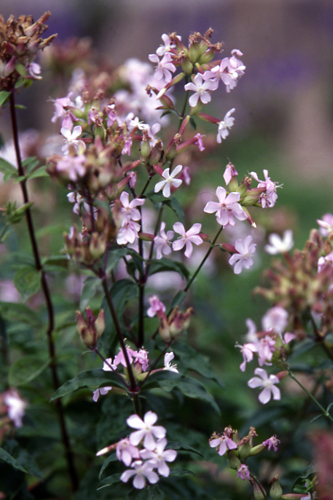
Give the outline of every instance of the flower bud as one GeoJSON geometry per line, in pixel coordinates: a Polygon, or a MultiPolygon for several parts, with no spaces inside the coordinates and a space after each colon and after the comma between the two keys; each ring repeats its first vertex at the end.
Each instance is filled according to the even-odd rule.
{"type": "Polygon", "coordinates": [[[255,480],[253,483],[253,491],[255,500],[266,500],[267,496],[266,497],[266,493],[262,485],[259,486],[255,480]]]}
{"type": "Polygon", "coordinates": [[[106,241],[104,236],[99,234],[95,231],[93,234],[92,232],[89,248],[90,253],[94,260],[96,260],[100,258],[105,252],[106,248],[106,241]]]}
{"type": "Polygon", "coordinates": [[[141,155],[144,160],[146,160],[149,158],[151,150],[147,132],[145,131],[144,130],[143,137],[141,144],[141,155]]]}
{"type": "Polygon", "coordinates": [[[86,308],[86,312],[87,324],[84,320],[82,315],[80,311],[76,311],[77,321],[77,329],[82,341],[86,347],[91,348],[96,347],[97,342],[100,337],[103,333],[105,328],[105,320],[104,311],[102,308],[96,320],[90,308],[86,308]]]}
{"type": "Polygon", "coordinates": [[[278,480],[278,476],[276,476],[271,480],[272,485],[270,489],[270,495],[272,498],[272,500],[280,500],[283,493],[283,491],[280,485],[278,480]]]}
{"type": "Polygon", "coordinates": [[[191,62],[194,63],[197,61],[201,54],[200,53],[200,47],[198,43],[195,43],[191,45],[189,49],[189,57],[191,62]]]}
{"type": "Polygon", "coordinates": [[[212,61],[213,57],[214,59],[215,51],[211,49],[207,51],[199,58],[199,63],[202,64],[206,64],[212,61]]]}
{"type": "Polygon", "coordinates": [[[159,316],[159,321],[160,323],[159,327],[159,331],[162,341],[166,343],[169,343],[172,339],[170,332],[170,329],[168,321],[165,315],[164,314],[159,316]]]}
{"type": "Polygon", "coordinates": [[[168,320],[169,324],[170,332],[171,337],[174,338],[178,336],[187,329],[190,323],[190,318],[194,311],[192,307],[188,308],[185,313],[179,312],[177,305],[173,310],[168,320]]]}
{"type": "Polygon", "coordinates": [[[234,450],[227,452],[227,458],[228,464],[231,469],[238,470],[241,465],[241,461],[240,460],[235,454],[234,450]]]}
{"type": "Polygon", "coordinates": [[[188,58],[184,58],[183,62],[182,63],[182,67],[183,71],[187,74],[192,74],[193,68],[193,64],[188,58]]]}

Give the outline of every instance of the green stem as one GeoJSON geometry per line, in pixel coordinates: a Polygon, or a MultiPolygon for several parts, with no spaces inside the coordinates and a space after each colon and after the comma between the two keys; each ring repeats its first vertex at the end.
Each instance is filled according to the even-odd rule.
{"type": "Polygon", "coordinates": [[[312,400],[319,408],[326,417],[333,422],[333,418],[317,400],[303,385],[295,376],[291,371],[292,370],[288,369],[288,373],[291,378],[297,383],[308,396],[308,397],[312,399],[312,400]]]}
{"type": "Polygon", "coordinates": [[[188,283],[187,284],[183,292],[187,292],[190,287],[204,264],[205,263],[214,247],[217,240],[223,229],[222,225],[213,240],[206,254],[195,272],[188,283]]]}
{"type": "MultiPolygon", "coordinates": [[[[51,361],[50,366],[54,390],[57,390],[60,386],[58,375],[55,345],[53,340],[54,320],[54,311],[50,292],[45,273],[42,266],[30,208],[26,209],[25,213],[32,250],[35,262],[36,270],[41,272],[41,285],[45,300],[48,314],[48,322],[47,335],[49,355],[51,361]]],[[[64,446],[66,459],[72,488],[74,492],[78,489],[78,479],[68,433],[61,399],[57,398],[55,404],[57,409],[62,441],[64,446]]],[[[24,176],[24,171],[22,163],[18,138],[18,130],[16,117],[14,91],[10,94],[10,109],[13,137],[14,144],[16,155],[19,176],[24,176]]],[[[25,204],[29,204],[29,199],[25,178],[20,183],[23,199],[25,204]]]]}

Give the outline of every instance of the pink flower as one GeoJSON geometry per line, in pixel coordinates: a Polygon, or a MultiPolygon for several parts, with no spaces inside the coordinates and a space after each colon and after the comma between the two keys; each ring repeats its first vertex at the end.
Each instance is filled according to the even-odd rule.
{"type": "Polygon", "coordinates": [[[261,338],[258,344],[258,351],[259,357],[258,362],[261,367],[265,364],[269,365],[272,363],[268,363],[272,360],[273,353],[275,350],[275,340],[268,335],[267,335],[263,338],[261,338]]]}
{"type": "Polygon", "coordinates": [[[238,202],[240,199],[240,193],[236,192],[233,192],[227,195],[227,191],[223,187],[219,186],[216,190],[216,195],[219,201],[215,202],[211,201],[206,204],[204,208],[204,212],[208,213],[212,213],[216,212],[216,219],[219,224],[225,227],[229,224],[233,226],[235,223],[234,216],[239,220],[243,220],[247,219],[247,215],[241,206],[238,202]]]}
{"type": "Polygon", "coordinates": [[[116,449],[116,455],[119,461],[122,461],[126,466],[130,466],[132,462],[132,459],[140,459],[140,456],[138,448],[137,448],[131,444],[128,438],[126,438],[119,441],[119,442],[116,449]]]}
{"type": "Polygon", "coordinates": [[[148,411],[144,416],[143,420],[136,414],[130,416],[126,421],[129,426],[138,430],[130,434],[129,439],[131,443],[135,446],[139,444],[143,439],[143,445],[146,449],[150,450],[154,450],[156,445],[154,438],[154,436],[159,439],[160,438],[164,438],[166,433],[166,429],[161,426],[156,426],[152,425],[157,421],[157,416],[153,411],[148,411]]]}
{"type": "Polygon", "coordinates": [[[159,182],[155,185],[154,192],[156,193],[162,190],[163,197],[169,198],[171,194],[171,187],[178,188],[182,183],[181,179],[174,178],[180,173],[182,169],[182,165],[177,165],[174,169],[170,175],[170,169],[168,168],[163,171],[162,176],[165,180],[159,182]]]}
{"type": "Polygon", "coordinates": [[[125,191],[123,191],[120,196],[120,201],[122,205],[121,211],[123,218],[124,223],[130,220],[137,221],[141,220],[141,215],[140,211],[135,207],[141,206],[145,203],[145,199],[136,198],[129,202],[129,194],[125,191]]]}
{"type": "Polygon", "coordinates": [[[71,181],[76,182],[79,180],[77,179],[84,177],[86,173],[86,169],[84,165],[85,163],[85,158],[84,154],[79,156],[66,156],[62,157],[62,159],[57,162],[56,168],[57,172],[65,173],[71,181]]]}
{"type": "Polygon", "coordinates": [[[235,118],[230,115],[235,112],[235,108],[230,109],[225,115],[223,120],[218,123],[218,127],[217,140],[218,143],[221,143],[223,139],[227,139],[226,138],[229,134],[229,130],[231,129],[234,124],[234,122],[235,118]]]}
{"type": "Polygon", "coordinates": [[[322,218],[322,220],[317,220],[317,222],[320,227],[319,232],[325,237],[326,237],[331,233],[333,232],[333,214],[327,213],[322,218]]]}
{"type": "Polygon", "coordinates": [[[288,312],[283,308],[279,306],[274,307],[269,309],[262,319],[262,326],[265,331],[273,331],[277,333],[281,336],[287,325],[288,321],[288,312]]]}
{"type": "Polygon", "coordinates": [[[178,222],[173,225],[174,231],[182,236],[172,243],[172,247],[174,251],[180,251],[185,245],[185,250],[184,254],[188,259],[192,254],[193,248],[193,244],[198,245],[202,245],[203,241],[199,234],[201,230],[201,224],[197,223],[193,224],[193,225],[189,230],[185,232],[185,229],[182,223],[178,222]]]}
{"type": "Polygon", "coordinates": [[[243,464],[242,463],[238,469],[237,476],[238,477],[239,477],[243,480],[247,479],[250,480],[250,473],[247,465],[243,464]]]}
{"type": "MultiPolygon", "coordinates": [[[[176,47],[176,45],[172,43],[168,35],[167,34],[163,34],[161,37],[163,41],[164,45],[163,47],[162,45],[156,50],[156,54],[159,56],[163,56],[166,52],[170,52],[171,50],[172,49],[176,47]]],[[[179,36],[176,37],[180,40],[181,40],[181,37],[179,36]]]]}
{"type": "Polygon", "coordinates": [[[148,299],[150,304],[150,308],[147,311],[147,315],[150,317],[154,317],[155,315],[161,313],[159,312],[165,313],[166,309],[165,305],[159,300],[157,295],[153,295],[148,299]]]}
{"type": "Polygon", "coordinates": [[[276,452],[278,448],[278,444],[280,444],[280,440],[277,439],[276,435],[273,436],[262,443],[263,445],[268,447],[268,450],[270,450],[272,446],[274,448],[272,449],[276,452]]]}
{"type": "Polygon", "coordinates": [[[243,356],[243,362],[240,366],[240,371],[244,372],[246,367],[246,363],[252,361],[254,352],[258,352],[258,348],[255,344],[251,343],[247,343],[242,346],[236,343],[236,347],[239,347],[243,356]]]}
{"type": "Polygon", "coordinates": [[[229,260],[229,264],[234,265],[234,274],[241,274],[243,266],[248,270],[253,264],[253,257],[256,248],[256,244],[252,243],[252,236],[250,235],[243,240],[239,239],[235,241],[235,248],[238,253],[233,254],[229,260]]]}
{"type": "Polygon", "coordinates": [[[227,166],[223,175],[224,180],[227,186],[229,184],[233,177],[237,176],[238,174],[234,166],[230,161],[227,166]]]}
{"type": "Polygon", "coordinates": [[[157,468],[157,472],[164,477],[168,477],[170,473],[170,470],[166,463],[167,462],[172,462],[176,459],[177,455],[176,451],[171,449],[165,450],[165,447],[168,441],[164,438],[157,441],[156,443],[156,447],[154,451],[144,449],[140,453],[141,457],[146,460],[146,459],[157,468]]]}
{"type": "Polygon", "coordinates": [[[143,489],[146,484],[146,479],[152,484],[157,483],[159,479],[158,475],[153,471],[154,465],[147,461],[143,463],[142,461],[136,461],[132,464],[133,470],[127,470],[123,472],[120,478],[125,483],[131,478],[129,477],[135,476],[133,482],[133,486],[138,489],[143,489]]]}
{"type": "Polygon", "coordinates": [[[154,240],[155,245],[156,249],[156,257],[157,259],[161,259],[164,253],[164,255],[169,255],[171,252],[171,240],[174,236],[174,232],[170,230],[170,231],[165,232],[165,230],[166,224],[162,220],[160,230],[160,234],[155,237],[154,240]]]}
{"type": "Polygon", "coordinates": [[[203,142],[202,135],[199,133],[197,133],[194,137],[196,138],[196,142],[194,144],[198,145],[200,151],[203,152],[205,149],[203,142]]]}
{"type": "Polygon", "coordinates": [[[277,182],[273,182],[268,175],[268,170],[263,170],[265,181],[260,181],[256,172],[250,172],[250,175],[259,183],[257,188],[265,188],[265,192],[261,193],[259,200],[260,205],[261,203],[262,208],[273,207],[278,197],[276,193],[276,188],[282,186],[277,186],[277,182]]]}
{"type": "Polygon", "coordinates": [[[230,436],[228,436],[224,431],[223,435],[222,435],[217,438],[213,438],[209,443],[211,448],[220,448],[218,449],[218,453],[221,457],[222,456],[226,453],[227,450],[237,449],[237,444],[232,440],[230,436]]]}
{"type": "Polygon", "coordinates": [[[141,365],[141,368],[142,372],[148,371],[147,370],[149,365],[148,352],[144,349],[140,349],[138,352],[134,351],[132,353],[135,358],[135,361],[136,365],[141,365]]]}
{"type": "Polygon", "coordinates": [[[204,105],[211,101],[211,96],[208,90],[215,90],[212,88],[212,84],[209,80],[207,81],[203,81],[203,76],[199,73],[194,77],[193,82],[187,83],[184,87],[186,91],[192,91],[196,92],[189,98],[189,103],[191,107],[197,106],[199,99],[204,105]]]}
{"type": "Polygon", "coordinates": [[[318,273],[322,272],[324,268],[328,265],[332,266],[333,262],[333,252],[331,252],[331,253],[325,256],[321,256],[318,260],[318,273]]]}
{"type": "Polygon", "coordinates": [[[128,243],[133,244],[138,237],[138,232],[140,231],[141,227],[139,224],[131,220],[125,220],[122,227],[119,230],[117,236],[117,243],[120,245],[125,245],[128,243]]]}
{"type": "Polygon", "coordinates": [[[172,55],[168,52],[166,52],[161,60],[159,58],[157,54],[151,54],[148,56],[150,61],[156,64],[155,75],[156,80],[160,80],[164,79],[165,82],[168,83],[172,80],[172,73],[176,71],[176,67],[172,62],[172,55]]]}
{"type": "Polygon", "coordinates": [[[113,388],[110,386],[106,386],[108,387],[103,387],[98,389],[93,392],[93,401],[96,402],[98,401],[100,395],[105,395],[113,388]]]}
{"type": "Polygon", "coordinates": [[[286,230],[284,233],[282,239],[277,233],[271,233],[268,238],[269,244],[265,245],[264,249],[268,253],[272,255],[276,255],[276,254],[288,252],[292,248],[294,244],[293,238],[293,234],[291,230],[286,230]]]}
{"type": "Polygon", "coordinates": [[[273,400],[280,400],[281,396],[279,388],[274,385],[280,382],[277,376],[273,375],[268,376],[267,371],[261,368],[256,368],[254,373],[259,376],[251,378],[248,382],[248,386],[251,388],[255,388],[259,387],[264,389],[259,395],[259,401],[263,404],[268,403],[273,395],[273,400]]]}

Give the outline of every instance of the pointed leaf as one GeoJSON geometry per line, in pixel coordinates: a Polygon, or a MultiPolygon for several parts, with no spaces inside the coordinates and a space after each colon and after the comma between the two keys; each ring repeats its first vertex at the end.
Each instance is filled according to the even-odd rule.
{"type": "Polygon", "coordinates": [[[29,383],[40,375],[50,364],[52,360],[48,359],[43,361],[35,356],[25,356],[19,359],[10,366],[8,377],[9,386],[18,387],[29,383]]]}
{"type": "Polygon", "coordinates": [[[105,470],[109,464],[118,460],[116,454],[114,453],[111,455],[104,461],[99,474],[99,479],[101,480],[102,475],[105,470]]]}
{"type": "Polygon", "coordinates": [[[176,272],[182,276],[187,280],[189,276],[189,273],[186,267],[181,263],[164,257],[164,258],[157,260],[153,260],[150,267],[149,271],[149,275],[155,274],[161,272],[172,271],[176,272]]]}
{"type": "Polygon", "coordinates": [[[126,388],[125,381],[124,383],[112,372],[108,372],[101,369],[95,369],[82,372],[74,378],[66,382],[56,391],[51,399],[51,401],[60,397],[70,394],[78,389],[87,388],[94,390],[97,388],[105,386],[115,386],[124,389],[126,388]]]}
{"type": "Polygon", "coordinates": [[[15,286],[19,292],[23,296],[21,297],[27,298],[32,295],[36,293],[40,289],[41,283],[41,272],[32,267],[28,266],[24,266],[19,269],[15,274],[14,278],[14,282],[15,286]]]}
{"type": "Polygon", "coordinates": [[[0,107],[6,102],[9,97],[11,93],[12,92],[2,90],[1,92],[0,90],[0,107]]]}
{"type": "Polygon", "coordinates": [[[108,486],[110,486],[115,483],[119,482],[120,480],[121,473],[118,473],[111,476],[109,476],[100,482],[99,487],[96,489],[99,490],[108,486]]]}
{"type": "Polygon", "coordinates": [[[214,380],[216,383],[222,387],[224,387],[223,383],[215,372],[206,358],[200,354],[194,349],[188,345],[184,343],[179,342],[173,345],[173,349],[174,351],[180,359],[183,367],[196,372],[208,379],[214,380]]]}
{"type": "Polygon", "coordinates": [[[25,473],[27,473],[27,471],[21,466],[19,462],[15,459],[7,452],[2,448],[0,448],[0,460],[1,460],[13,466],[14,468],[19,470],[25,473]]]}
{"type": "Polygon", "coordinates": [[[42,322],[39,315],[35,312],[30,309],[24,304],[14,303],[8,302],[0,302],[0,311],[2,315],[5,320],[12,321],[16,323],[25,323],[29,324],[33,327],[38,329],[42,326],[42,322]]]}

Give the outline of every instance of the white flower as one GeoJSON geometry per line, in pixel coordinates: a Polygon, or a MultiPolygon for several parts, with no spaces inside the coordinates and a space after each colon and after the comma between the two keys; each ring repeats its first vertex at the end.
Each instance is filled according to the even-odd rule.
{"type": "Polygon", "coordinates": [[[164,357],[164,369],[170,371],[177,373],[179,373],[178,368],[177,370],[177,365],[172,365],[171,362],[174,358],[174,353],[172,352],[167,352],[164,357]]]}
{"type": "Polygon", "coordinates": [[[182,165],[177,165],[174,169],[170,175],[170,169],[168,168],[164,170],[162,176],[165,180],[163,181],[158,182],[155,186],[154,191],[156,193],[162,190],[162,192],[163,196],[167,198],[170,197],[171,192],[171,188],[173,185],[176,189],[177,188],[182,184],[182,180],[180,179],[176,179],[175,177],[180,173],[182,169],[182,165]]]}
{"type": "Polygon", "coordinates": [[[248,382],[248,386],[251,388],[255,388],[260,387],[264,389],[259,395],[259,401],[263,404],[268,403],[273,395],[273,400],[280,400],[281,396],[279,388],[274,385],[280,382],[277,376],[273,375],[268,376],[267,371],[261,368],[256,368],[254,373],[259,376],[251,378],[248,382]]]}
{"type": "Polygon", "coordinates": [[[4,399],[4,403],[8,408],[7,413],[8,411],[8,416],[13,422],[16,427],[22,427],[22,420],[25,413],[25,409],[27,404],[20,396],[16,390],[12,389],[6,392],[4,399]]]}
{"type": "Polygon", "coordinates": [[[267,331],[273,330],[281,336],[287,325],[288,321],[288,312],[283,308],[279,306],[274,307],[269,309],[262,319],[262,325],[264,330],[267,331]]]}
{"type": "Polygon", "coordinates": [[[243,240],[240,239],[235,241],[235,247],[238,253],[233,254],[229,260],[230,266],[235,264],[234,269],[234,274],[240,274],[243,266],[248,270],[253,264],[253,257],[256,248],[256,244],[252,243],[252,236],[250,235],[243,240]]]}
{"type": "Polygon", "coordinates": [[[222,139],[226,139],[226,138],[229,134],[229,130],[231,129],[234,124],[234,122],[235,118],[230,115],[235,112],[235,108],[230,109],[225,115],[223,120],[218,123],[217,143],[222,143],[222,139]]]}
{"type": "Polygon", "coordinates": [[[123,461],[123,462],[126,466],[130,466],[132,462],[132,459],[140,459],[140,456],[138,448],[137,448],[131,444],[128,438],[125,438],[118,442],[118,444],[116,450],[116,455],[119,461],[123,461]]]}
{"type": "Polygon", "coordinates": [[[174,236],[174,232],[170,230],[170,231],[165,232],[166,223],[162,221],[161,224],[160,230],[160,234],[156,236],[155,235],[154,242],[156,250],[156,257],[157,259],[161,259],[164,253],[164,255],[169,255],[171,252],[171,241],[170,241],[173,237],[174,236]]]}
{"type": "Polygon", "coordinates": [[[136,461],[132,464],[133,470],[126,470],[120,477],[121,481],[126,482],[134,475],[133,486],[138,489],[143,489],[146,484],[146,479],[152,484],[157,483],[159,479],[158,475],[153,471],[154,465],[147,461],[143,463],[142,461],[136,461]]]}
{"type": "Polygon", "coordinates": [[[167,462],[172,462],[176,459],[177,453],[176,451],[171,449],[165,450],[165,447],[168,441],[164,438],[157,441],[156,443],[156,447],[154,451],[143,449],[140,454],[143,459],[147,460],[156,467],[159,474],[165,477],[168,477],[170,473],[170,470],[166,463],[167,462]]]}
{"type": "Polygon", "coordinates": [[[106,386],[108,387],[103,387],[94,391],[93,394],[93,401],[96,402],[98,401],[100,395],[105,395],[113,388],[110,386],[106,386]]]}
{"type": "Polygon", "coordinates": [[[152,425],[157,421],[157,416],[153,411],[148,411],[144,416],[143,421],[137,414],[131,415],[126,421],[130,428],[140,429],[130,434],[129,439],[131,443],[135,446],[139,444],[143,439],[143,445],[146,449],[150,450],[154,450],[156,444],[154,439],[154,435],[157,438],[164,438],[166,433],[166,429],[161,426],[156,426],[152,425]]]}
{"type": "Polygon", "coordinates": [[[216,87],[213,88],[211,80],[203,81],[203,76],[199,73],[194,77],[193,82],[187,83],[184,87],[186,91],[190,90],[195,92],[189,99],[189,106],[193,107],[197,106],[199,98],[204,105],[211,101],[211,96],[208,90],[215,90],[216,87]]]}
{"type": "Polygon", "coordinates": [[[60,131],[64,138],[66,139],[65,144],[62,148],[63,154],[68,154],[71,146],[72,146],[77,154],[82,154],[86,147],[84,141],[78,139],[82,132],[82,126],[75,126],[72,130],[66,127],[62,127],[60,131]]]}
{"type": "Polygon", "coordinates": [[[266,252],[272,255],[276,255],[276,254],[288,252],[292,248],[294,244],[293,238],[293,234],[291,230],[286,230],[283,235],[282,239],[278,234],[274,233],[270,234],[268,238],[269,243],[264,248],[266,252]]]}

